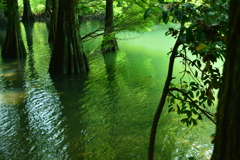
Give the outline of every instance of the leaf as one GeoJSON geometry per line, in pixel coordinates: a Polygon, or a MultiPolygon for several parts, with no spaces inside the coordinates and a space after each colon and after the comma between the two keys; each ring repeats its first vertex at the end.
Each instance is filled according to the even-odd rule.
{"type": "Polygon", "coordinates": [[[200,26],[197,31],[197,36],[196,37],[198,41],[201,41],[205,39],[206,35],[203,31],[203,30],[200,26]]]}
{"type": "Polygon", "coordinates": [[[164,23],[167,24],[168,22],[168,13],[163,11],[162,12],[162,18],[164,23]]]}
{"type": "Polygon", "coordinates": [[[197,121],[196,120],[192,118],[193,125],[197,126],[195,125],[197,125],[197,121]]]}
{"type": "Polygon", "coordinates": [[[198,73],[199,72],[195,71],[195,77],[198,77],[198,73]]]}
{"type": "Polygon", "coordinates": [[[207,101],[208,106],[211,106],[212,104],[212,102],[209,98],[207,101]]]}
{"type": "Polygon", "coordinates": [[[152,7],[151,7],[147,9],[144,14],[144,20],[149,16],[152,11],[152,7]]]}
{"type": "Polygon", "coordinates": [[[198,112],[194,109],[192,109],[192,113],[195,113],[193,114],[198,115],[198,112]]]}
{"type": "Polygon", "coordinates": [[[192,41],[190,42],[195,41],[194,34],[193,36],[192,29],[188,28],[186,30],[186,40],[188,41],[192,41]]]}
{"type": "Polygon", "coordinates": [[[158,3],[163,3],[165,1],[163,0],[157,0],[160,2],[158,3]]]}
{"type": "Polygon", "coordinates": [[[206,45],[202,43],[200,44],[196,47],[196,50],[199,51],[205,48],[206,46],[206,45]]]}
{"type": "Polygon", "coordinates": [[[202,116],[199,114],[197,119],[202,120],[202,116]]]}
{"type": "Polygon", "coordinates": [[[168,109],[168,113],[175,111],[174,110],[174,108],[172,107],[168,109]]]}
{"type": "Polygon", "coordinates": [[[181,112],[180,107],[177,105],[177,112],[180,116],[181,112]]]}
{"type": "Polygon", "coordinates": [[[196,97],[198,97],[200,93],[198,90],[196,93],[196,97]]]}
{"type": "Polygon", "coordinates": [[[192,116],[192,112],[188,110],[187,109],[186,113],[188,117],[191,117],[192,116]]]}

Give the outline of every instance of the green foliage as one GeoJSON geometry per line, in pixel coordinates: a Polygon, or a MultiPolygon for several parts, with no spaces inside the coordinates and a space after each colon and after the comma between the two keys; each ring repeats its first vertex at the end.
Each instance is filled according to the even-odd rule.
{"type": "MultiPolygon", "coordinates": [[[[30,0],[31,9],[33,14],[39,14],[44,13],[45,9],[45,6],[46,0],[30,0]]],[[[23,0],[18,0],[19,9],[19,13],[22,14],[23,12],[23,0]]]]}
{"type": "Polygon", "coordinates": [[[170,27],[166,34],[176,38],[181,30],[185,33],[180,37],[181,49],[178,50],[177,58],[179,58],[183,66],[183,70],[180,74],[179,82],[175,84],[172,83],[170,87],[167,102],[168,102],[169,112],[175,112],[180,115],[185,115],[181,122],[186,124],[188,126],[193,126],[197,125],[199,120],[202,120],[203,115],[208,118],[214,123],[214,115],[209,111],[209,107],[215,106],[215,92],[220,88],[222,74],[216,64],[218,61],[223,63],[226,49],[226,38],[228,18],[228,2],[211,3],[211,1],[205,1],[205,3],[198,4],[193,1],[166,2],[159,0],[159,4],[151,6],[144,14],[145,19],[150,16],[150,13],[158,9],[161,14],[158,18],[160,22],[167,24],[170,22],[176,24],[176,29],[170,27]]]}
{"type": "Polygon", "coordinates": [[[1,0],[0,3],[0,9],[6,9],[7,5],[6,7],[6,0],[1,0]]]}

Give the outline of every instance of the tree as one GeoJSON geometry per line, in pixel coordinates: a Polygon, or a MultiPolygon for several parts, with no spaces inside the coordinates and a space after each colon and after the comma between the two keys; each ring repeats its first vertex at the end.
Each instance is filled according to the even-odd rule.
{"type": "MultiPolygon", "coordinates": [[[[154,116],[149,142],[148,159],[151,160],[154,158],[154,151],[155,137],[157,130],[159,120],[164,106],[167,104],[169,112],[174,112],[180,115],[185,115],[185,117],[180,121],[188,126],[196,126],[202,119],[203,115],[215,124],[214,115],[207,108],[214,105],[215,99],[213,92],[219,88],[221,81],[221,75],[219,69],[213,65],[218,60],[224,60],[226,46],[224,41],[227,28],[226,26],[227,22],[226,18],[228,11],[227,2],[215,3],[209,2],[208,6],[200,4],[185,3],[185,1],[172,3],[160,1],[162,3],[156,6],[162,10],[162,15],[158,18],[166,24],[170,21],[180,24],[180,28],[169,28],[165,35],[170,35],[176,39],[176,43],[169,53],[170,55],[169,67],[167,76],[159,104],[154,116]],[[173,74],[174,64],[176,58],[181,58],[181,62],[183,66],[182,74],[177,83],[173,74]],[[188,78],[187,82],[184,80],[188,78]],[[211,14],[206,14],[207,12],[211,14]]],[[[154,10],[155,4],[145,11],[144,18],[146,18],[154,10]]]]}
{"type": "MultiPolygon", "coordinates": [[[[50,23],[49,34],[48,41],[52,46],[54,43],[54,42],[57,26],[57,22],[58,4],[59,0],[51,0],[51,5],[52,11],[48,13],[51,14],[50,19],[50,23]]],[[[48,3],[50,3],[49,1],[48,3]]]]}
{"type": "Polygon", "coordinates": [[[2,53],[2,58],[5,59],[13,59],[25,57],[26,53],[26,50],[23,42],[22,37],[20,30],[19,16],[18,13],[18,1],[16,0],[7,0],[8,16],[8,21],[6,38],[3,46],[2,53]]]}
{"type": "Polygon", "coordinates": [[[239,93],[240,85],[239,81],[240,73],[240,63],[239,65],[240,57],[240,37],[239,39],[240,31],[238,27],[240,23],[240,2],[237,0],[231,0],[230,3],[229,26],[228,39],[227,44],[227,48],[226,61],[224,65],[222,85],[221,85],[218,97],[219,97],[219,101],[217,109],[217,125],[215,143],[212,160],[218,160],[222,159],[227,160],[236,160],[240,159],[240,141],[239,137],[240,133],[240,110],[239,106],[240,92],[239,93]]]}
{"type": "Polygon", "coordinates": [[[2,0],[0,0],[0,28],[5,28],[7,26],[7,22],[4,11],[5,9],[5,7],[6,3],[5,5],[6,2],[2,0]]]}
{"type": "Polygon", "coordinates": [[[79,31],[79,22],[76,9],[78,2],[78,0],[59,0],[58,18],[57,23],[57,29],[53,50],[52,57],[51,57],[49,70],[50,74],[61,74],[66,73],[71,74],[76,73],[87,72],[89,69],[87,58],[83,50],[82,42],[79,31]]]}
{"type": "Polygon", "coordinates": [[[51,13],[52,4],[52,0],[46,0],[45,7],[46,5],[45,9],[45,13],[46,15],[50,15],[51,13]]]}
{"type": "Polygon", "coordinates": [[[118,45],[116,39],[114,30],[113,17],[114,16],[113,9],[113,0],[106,0],[106,7],[105,20],[105,24],[103,40],[101,48],[103,52],[109,52],[118,50],[118,45]]]}
{"type": "Polygon", "coordinates": [[[31,23],[35,22],[35,19],[32,13],[30,4],[30,0],[24,0],[24,9],[22,18],[22,22],[25,23],[31,23]]]}

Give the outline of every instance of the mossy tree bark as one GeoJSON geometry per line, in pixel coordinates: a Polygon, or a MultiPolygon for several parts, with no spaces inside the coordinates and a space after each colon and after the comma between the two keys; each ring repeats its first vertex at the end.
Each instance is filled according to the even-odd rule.
{"type": "Polygon", "coordinates": [[[24,0],[24,10],[22,20],[23,23],[34,23],[35,21],[35,19],[32,13],[31,8],[30,1],[28,0],[24,0]]]}
{"type": "Polygon", "coordinates": [[[230,3],[229,28],[227,46],[226,61],[224,65],[222,84],[219,93],[219,101],[217,111],[217,126],[215,144],[213,153],[212,160],[236,160],[240,159],[240,141],[239,137],[240,133],[240,91],[239,93],[240,85],[239,79],[240,77],[240,35],[239,25],[240,23],[240,0],[231,0],[230,3]]]}
{"type": "Polygon", "coordinates": [[[19,16],[18,11],[18,1],[16,0],[7,0],[8,16],[8,21],[6,38],[3,46],[2,53],[2,58],[5,59],[14,59],[21,58],[26,56],[26,50],[23,42],[22,37],[20,30],[19,16]]]}
{"type": "Polygon", "coordinates": [[[113,7],[113,0],[106,0],[106,5],[105,22],[105,28],[104,32],[103,41],[101,47],[102,52],[111,52],[116,51],[118,50],[118,46],[115,35],[114,29],[113,16],[114,18],[113,7]]]}
{"type": "Polygon", "coordinates": [[[87,58],[83,51],[83,47],[82,42],[79,31],[79,22],[76,9],[78,0],[59,0],[58,18],[57,23],[57,30],[54,43],[52,56],[50,61],[49,72],[51,75],[54,74],[61,74],[66,73],[70,74],[75,73],[87,72],[89,69],[87,58]]]}

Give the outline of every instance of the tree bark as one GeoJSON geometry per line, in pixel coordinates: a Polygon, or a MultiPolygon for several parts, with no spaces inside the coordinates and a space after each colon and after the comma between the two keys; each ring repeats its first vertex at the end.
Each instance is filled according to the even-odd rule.
{"type": "Polygon", "coordinates": [[[0,9],[0,29],[5,28],[6,28],[7,24],[7,21],[5,16],[4,11],[3,9],[0,9]]]}
{"type": "Polygon", "coordinates": [[[45,7],[46,5],[45,10],[45,14],[50,15],[51,14],[52,2],[54,0],[46,0],[45,7]]]}
{"type": "Polygon", "coordinates": [[[113,8],[113,0],[106,0],[106,7],[105,22],[105,26],[103,40],[101,47],[102,52],[109,52],[116,51],[118,50],[118,46],[115,35],[114,30],[113,15],[114,17],[113,8]]]}
{"type": "Polygon", "coordinates": [[[24,10],[22,20],[23,23],[34,23],[35,21],[35,19],[33,15],[31,10],[30,1],[28,0],[24,0],[24,10]]]}
{"type": "Polygon", "coordinates": [[[54,41],[57,28],[57,24],[58,8],[58,1],[60,0],[51,0],[52,8],[50,19],[50,25],[49,34],[48,41],[51,45],[51,47],[53,43],[54,45],[54,41]]]}
{"type": "Polygon", "coordinates": [[[5,59],[14,59],[21,58],[26,56],[26,49],[25,49],[20,30],[19,16],[18,13],[18,1],[16,0],[7,0],[8,14],[8,21],[6,38],[3,46],[2,53],[2,58],[5,59]]]}
{"type": "Polygon", "coordinates": [[[240,32],[239,28],[240,20],[240,0],[231,0],[230,3],[229,28],[227,47],[226,61],[224,65],[222,84],[219,93],[218,98],[219,96],[219,101],[217,111],[217,124],[215,144],[213,153],[212,160],[240,160],[240,141],[239,137],[240,133],[240,91],[239,93],[240,85],[239,81],[240,75],[240,32]]]}
{"type": "Polygon", "coordinates": [[[51,57],[49,70],[50,74],[61,74],[66,73],[70,74],[75,73],[87,72],[89,69],[87,58],[83,51],[83,47],[82,42],[79,31],[79,22],[76,9],[78,0],[59,0],[58,18],[57,23],[57,30],[54,44],[53,49],[52,57],[51,57]]]}

